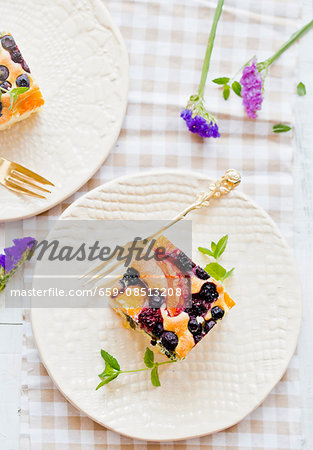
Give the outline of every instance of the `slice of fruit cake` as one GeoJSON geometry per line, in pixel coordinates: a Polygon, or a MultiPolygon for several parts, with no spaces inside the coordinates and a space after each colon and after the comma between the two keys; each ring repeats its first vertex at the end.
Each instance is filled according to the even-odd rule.
{"type": "Polygon", "coordinates": [[[175,360],[185,358],[189,351],[199,343],[235,303],[225,291],[221,283],[212,278],[199,266],[194,263],[165,237],[161,236],[156,241],[153,247],[154,258],[147,260],[133,261],[111,292],[110,302],[115,311],[127,320],[128,324],[134,329],[144,332],[151,338],[151,344],[157,346],[160,351],[168,357],[175,360]]]}
{"type": "Polygon", "coordinates": [[[0,110],[0,131],[10,127],[15,123],[26,118],[32,113],[38,110],[44,104],[44,100],[38,85],[34,79],[27,64],[18,48],[12,35],[8,33],[0,33],[0,87],[1,91],[0,110]]]}

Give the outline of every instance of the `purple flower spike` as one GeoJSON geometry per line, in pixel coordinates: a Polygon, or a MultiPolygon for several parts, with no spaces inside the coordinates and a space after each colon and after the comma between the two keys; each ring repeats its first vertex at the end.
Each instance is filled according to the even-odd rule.
{"type": "Polygon", "coordinates": [[[245,108],[247,114],[249,118],[254,119],[258,117],[256,111],[261,110],[261,106],[263,101],[263,80],[262,76],[257,67],[256,59],[254,59],[250,65],[244,67],[242,76],[240,81],[241,87],[242,85],[241,93],[243,100],[243,104],[245,108]]]}
{"type": "Polygon", "coordinates": [[[203,104],[203,100],[197,96],[192,96],[189,101],[186,108],[182,111],[180,115],[185,121],[188,128],[190,132],[197,134],[203,138],[208,138],[212,137],[215,138],[220,137],[218,126],[215,121],[215,119],[205,108],[203,104]]]}

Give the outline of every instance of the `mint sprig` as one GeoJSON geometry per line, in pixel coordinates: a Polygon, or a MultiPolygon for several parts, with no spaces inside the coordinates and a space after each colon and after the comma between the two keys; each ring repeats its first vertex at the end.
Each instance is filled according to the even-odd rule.
{"type": "Polygon", "coordinates": [[[101,355],[105,362],[105,368],[103,372],[97,376],[102,380],[96,388],[96,390],[116,379],[120,374],[125,373],[133,373],[147,370],[151,370],[151,382],[153,386],[157,387],[162,386],[159,379],[158,368],[161,365],[172,363],[177,361],[171,360],[159,363],[154,361],[154,353],[147,346],[144,356],[144,362],[146,366],[145,368],[136,369],[132,370],[121,370],[120,366],[116,358],[115,358],[103,349],[101,351],[101,355]]]}
{"type": "Polygon", "coordinates": [[[9,93],[10,99],[10,105],[8,109],[11,110],[19,95],[24,93],[30,89],[29,87],[17,87],[10,90],[10,91],[2,87],[0,90],[0,103],[1,101],[1,100],[3,92],[4,90],[4,93],[9,93]]]}
{"type": "Polygon", "coordinates": [[[198,250],[202,253],[210,256],[215,259],[216,262],[211,262],[205,267],[205,271],[211,276],[218,281],[223,281],[231,275],[235,268],[233,268],[228,271],[221,265],[216,261],[221,257],[225,250],[227,245],[228,239],[228,235],[224,235],[216,244],[213,240],[211,243],[211,250],[203,247],[198,247],[198,250]]]}

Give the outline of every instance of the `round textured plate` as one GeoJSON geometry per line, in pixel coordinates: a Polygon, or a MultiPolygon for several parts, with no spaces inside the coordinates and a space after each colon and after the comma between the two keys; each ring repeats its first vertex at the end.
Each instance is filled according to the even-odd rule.
{"type": "MultiPolygon", "coordinates": [[[[186,360],[160,368],[161,388],[153,388],[147,372],[121,376],[100,390],[94,391],[98,381],[97,374],[102,371],[104,365],[99,352],[102,347],[117,357],[122,368],[127,369],[142,367],[146,342],[140,334],[122,327],[120,318],[110,309],[32,309],[33,332],[43,362],[54,382],[70,402],[97,422],[118,432],[135,438],[149,440],[172,440],[193,437],[214,432],[234,425],[259,405],[282,376],[295,349],[300,325],[301,299],[298,280],[291,254],[277,228],[267,214],[239,191],[234,191],[227,196],[212,202],[211,206],[190,214],[193,222],[193,260],[204,266],[208,260],[196,250],[199,245],[205,246],[225,234],[229,235],[228,247],[223,257],[223,264],[228,268],[235,266],[235,271],[224,285],[238,304],[229,313],[189,355],[186,360]]],[[[196,194],[207,189],[210,180],[202,174],[174,171],[144,174],[117,179],[90,192],[71,205],[63,214],[62,219],[168,219],[194,201],[196,194]]]]}
{"type": "Polygon", "coordinates": [[[46,200],[32,198],[15,194],[0,186],[1,196],[1,209],[0,220],[15,220],[35,215],[54,206],[79,189],[97,170],[106,158],[119,134],[127,103],[128,75],[128,56],[120,33],[100,0],[58,0],[54,1],[36,0],[36,7],[31,0],[3,0],[2,7],[6,14],[5,26],[13,35],[41,88],[45,101],[43,109],[26,120],[1,133],[1,145],[0,156],[19,163],[51,180],[56,186],[46,200]]]}

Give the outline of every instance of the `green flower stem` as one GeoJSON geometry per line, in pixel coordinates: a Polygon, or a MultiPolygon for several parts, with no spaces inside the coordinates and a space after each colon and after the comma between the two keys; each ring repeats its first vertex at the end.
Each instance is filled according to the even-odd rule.
{"type": "Polygon", "coordinates": [[[207,47],[204,61],[202,71],[200,83],[198,91],[199,97],[203,99],[205,86],[209,69],[211,56],[213,48],[216,33],[217,25],[221,15],[224,2],[224,0],[218,0],[218,3],[215,12],[213,20],[212,28],[210,33],[207,47]]]}
{"type": "MultiPolygon", "coordinates": [[[[119,371],[119,373],[132,373],[141,371],[150,370],[152,369],[149,367],[145,367],[145,368],[130,370],[122,371],[124,370],[119,371]]],[[[178,362],[175,360],[170,360],[172,361],[167,361],[159,363],[154,363],[155,366],[159,366],[161,365],[173,363],[178,362]]]]}
{"type": "Polygon", "coordinates": [[[313,27],[313,20],[304,26],[299,30],[292,35],[287,42],[282,45],[272,56],[262,63],[260,64],[263,66],[262,69],[265,68],[265,69],[268,67],[283,53],[296,41],[306,33],[309,29],[313,27]]]}

